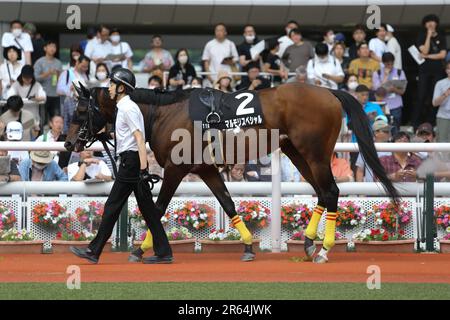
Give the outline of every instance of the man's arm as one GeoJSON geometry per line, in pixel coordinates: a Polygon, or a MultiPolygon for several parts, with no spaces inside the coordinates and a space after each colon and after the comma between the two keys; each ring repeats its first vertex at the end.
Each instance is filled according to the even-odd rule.
{"type": "Polygon", "coordinates": [[[140,162],[140,170],[146,170],[147,168],[147,160],[146,151],[145,140],[141,131],[140,130],[136,130],[132,133],[137,143],[138,147],[139,156],[140,162]]]}

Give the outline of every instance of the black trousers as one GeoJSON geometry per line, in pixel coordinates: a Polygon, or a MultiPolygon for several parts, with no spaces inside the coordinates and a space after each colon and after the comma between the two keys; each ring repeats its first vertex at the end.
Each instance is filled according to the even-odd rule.
{"type": "Polygon", "coordinates": [[[112,233],[114,226],[120,215],[121,210],[132,191],[134,191],[139,208],[153,236],[153,246],[155,255],[160,256],[172,255],[172,253],[167,236],[160,220],[161,215],[153,200],[150,188],[148,183],[132,182],[129,180],[138,179],[140,167],[140,161],[138,152],[132,151],[127,152],[121,153],[120,158],[121,160],[118,174],[105,205],[104,213],[97,235],[89,244],[89,248],[95,255],[99,256],[112,233]]]}
{"type": "Polygon", "coordinates": [[[417,103],[412,104],[413,109],[411,113],[411,123],[415,130],[422,122],[429,122],[434,126],[436,122],[436,116],[438,109],[432,106],[432,100],[434,89],[436,82],[443,78],[443,73],[419,73],[418,86],[418,94],[417,103]]]}

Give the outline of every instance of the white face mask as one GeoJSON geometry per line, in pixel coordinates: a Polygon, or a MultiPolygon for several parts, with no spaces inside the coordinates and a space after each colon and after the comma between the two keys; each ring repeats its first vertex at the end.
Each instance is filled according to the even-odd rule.
{"type": "Polygon", "coordinates": [[[386,35],[384,40],[387,42],[391,39],[391,36],[387,35],[386,35]]]}
{"type": "Polygon", "coordinates": [[[152,90],[153,90],[157,87],[154,85],[149,85],[148,88],[152,90]]]}
{"type": "Polygon", "coordinates": [[[120,35],[114,35],[110,36],[111,41],[114,42],[120,42],[120,35]]]}
{"type": "Polygon", "coordinates": [[[347,83],[349,90],[354,91],[359,84],[357,84],[359,83],[355,81],[351,81],[347,83]]]}
{"type": "Polygon", "coordinates": [[[327,63],[328,61],[328,56],[323,58],[319,57],[318,56],[318,61],[322,63],[327,63]]]}
{"type": "Polygon", "coordinates": [[[186,64],[188,60],[188,57],[186,56],[179,56],[178,59],[179,63],[182,64],[186,64]]]}
{"type": "Polygon", "coordinates": [[[286,33],[289,37],[289,34],[292,29],[288,28],[284,29],[286,30],[286,33]]]}
{"type": "Polygon", "coordinates": [[[107,77],[107,73],[105,72],[97,72],[96,74],[97,78],[101,81],[105,80],[107,77]]]}
{"type": "Polygon", "coordinates": [[[19,38],[22,33],[22,29],[18,28],[14,28],[16,29],[12,29],[12,32],[13,36],[17,38],[18,36],[19,38]]]}
{"type": "Polygon", "coordinates": [[[203,87],[199,84],[194,84],[190,86],[192,87],[190,88],[201,88],[203,87]]]}
{"type": "Polygon", "coordinates": [[[245,36],[246,41],[249,42],[253,42],[255,38],[255,35],[250,35],[252,36],[245,36]]]}

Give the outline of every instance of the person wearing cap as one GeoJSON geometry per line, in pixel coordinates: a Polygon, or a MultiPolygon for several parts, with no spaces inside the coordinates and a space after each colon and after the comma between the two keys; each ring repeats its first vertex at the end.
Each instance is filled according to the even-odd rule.
{"type": "MultiPolygon", "coordinates": [[[[6,127],[6,137],[8,141],[22,141],[23,135],[23,127],[21,123],[17,121],[10,121],[6,127]]],[[[15,150],[13,151],[8,151],[8,154],[11,158],[16,164],[20,164],[24,159],[28,159],[29,157],[29,152],[24,150],[15,150]]]]}
{"type": "MultiPolygon", "coordinates": [[[[71,251],[77,256],[95,264],[97,263],[105,245],[111,236],[114,227],[120,215],[122,208],[130,194],[134,192],[139,208],[150,231],[147,236],[149,242],[152,237],[155,256],[142,259],[144,251],[141,247],[129,257],[135,262],[142,261],[149,264],[162,263],[169,263],[173,262],[172,251],[167,236],[160,220],[162,216],[161,212],[154,203],[148,181],[151,177],[148,171],[147,155],[145,142],[146,132],[143,116],[137,104],[131,100],[129,94],[135,89],[136,81],[134,74],[130,70],[123,68],[119,68],[110,75],[109,97],[117,103],[117,113],[115,123],[116,152],[120,158],[119,170],[105,205],[103,217],[97,235],[90,243],[87,248],[71,247],[71,251]]],[[[148,245],[143,249],[149,249],[148,245]]]]}
{"type": "Polygon", "coordinates": [[[10,46],[3,49],[3,53],[4,61],[0,66],[0,98],[6,99],[8,91],[17,79],[21,72],[22,66],[19,61],[21,58],[21,50],[14,46],[10,46]]]}
{"type": "MultiPolygon", "coordinates": [[[[18,169],[17,164],[10,156],[6,150],[0,150],[0,158],[3,158],[5,162],[0,162],[2,164],[6,163],[6,167],[2,168],[0,168],[0,183],[8,182],[21,181],[21,178],[20,173],[18,169]],[[7,167],[9,164],[9,168],[7,167]]],[[[5,137],[4,136],[0,136],[0,141],[5,141],[5,137]]]]}
{"type": "Polygon", "coordinates": [[[387,24],[386,25],[386,34],[385,39],[386,43],[387,51],[393,54],[395,58],[394,63],[394,68],[399,69],[397,70],[402,70],[402,52],[401,47],[398,41],[394,35],[394,29],[391,25],[387,24]]]}
{"type": "Polygon", "coordinates": [[[217,79],[214,84],[214,88],[221,91],[228,93],[233,92],[233,88],[232,86],[233,80],[230,75],[226,70],[220,70],[217,75],[217,79]]]}
{"type": "Polygon", "coordinates": [[[23,65],[31,65],[32,63],[31,56],[31,52],[33,52],[33,47],[30,35],[23,31],[23,23],[18,20],[14,20],[10,22],[10,32],[6,32],[3,34],[1,44],[3,48],[9,47],[11,46],[15,46],[21,50],[21,58],[23,58],[18,61],[23,65]]]}
{"type": "Polygon", "coordinates": [[[259,63],[253,62],[248,64],[247,65],[247,77],[243,77],[241,83],[235,88],[238,90],[260,90],[266,88],[271,88],[271,83],[267,78],[260,76],[260,67],[259,63]]]}
{"type": "Polygon", "coordinates": [[[434,107],[438,110],[436,117],[436,123],[438,132],[437,137],[437,142],[450,142],[450,61],[446,63],[445,69],[447,77],[437,82],[434,90],[432,103],[434,107]]]}
{"type": "Polygon", "coordinates": [[[23,110],[23,101],[21,97],[16,95],[8,98],[6,104],[7,111],[0,116],[0,120],[6,125],[12,121],[17,121],[21,123],[23,127],[23,141],[33,141],[36,137],[40,130],[39,124],[32,113],[27,110],[23,110]]]}
{"type": "MultiPolygon", "coordinates": [[[[391,135],[391,128],[386,120],[384,120],[380,117],[373,123],[372,128],[375,143],[385,143],[389,142],[391,135]]],[[[374,182],[373,172],[366,164],[361,154],[359,154],[355,164],[356,168],[356,182],[374,182]]],[[[390,152],[386,152],[378,151],[377,154],[379,158],[390,155],[390,152]]]]}
{"type": "Polygon", "coordinates": [[[276,53],[279,51],[280,45],[279,40],[275,39],[269,39],[267,42],[267,49],[263,51],[262,55],[263,67],[263,72],[269,73],[273,75],[273,82],[278,85],[283,80],[288,79],[288,71],[282,62],[281,57],[276,53]]]}
{"type": "Polygon", "coordinates": [[[64,172],[59,166],[53,159],[53,154],[49,151],[30,151],[30,158],[22,161],[19,166],[19,170],[21,177],[23,181],[68,181],[67,175],[64,172]]]}
{"type": "Polygon", "coordinates": [[[358,83],[366,86],[370,89],[372,89],[372,78],[374,73],[380,68],[380,63],[370,57],[370,51],[368,46],[366,42],[362,42],[358,45],[357,50],[359,58],[352,60],[349,67],[349,74],[357,75],[358,79],[358,83]]]}
{"type": "Polygon", "coordinates": [[[338,89],[338,84],[342,83],[345,75],[340,64],[335,57],[331,56],[328,51],[328,46],[324,43],[317,43],[315,49],[315,57],[308,62],[307,67],[308,80],[312,83],[318,86],[324,87],[336,90],[338,89]]]}

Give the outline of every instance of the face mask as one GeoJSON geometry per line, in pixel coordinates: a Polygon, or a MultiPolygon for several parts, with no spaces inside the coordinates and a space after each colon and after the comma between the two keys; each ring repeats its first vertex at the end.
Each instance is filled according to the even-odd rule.
{"type": "Polygon", "coordinates": [[[329,36],[328,37],[328,43],[333,43],[335,39],[335,35],[333,34],[329,36]]]}
{"type": "Polygon", "coordinates": [[[110,36],[111,41],[114,42],[120,42],[120,35],[114,35],[110,36]]]}
{"type": "Polygon", "coordinates": [[[199,84],[194,84],[190,86],[192,87],[190,88],[201,88],[203,87],[199,84]]]}
{"type": "Polygon", "coordinates": [[[349,82],[348,83],[348,88],[353,91],[354,91],[359,84],[357,83],[359,82],[353,81],[349,82]]]}
{"type": "Polygon", "coordinates": [[[43,164],[33,163],[33,167],[37,169],[38,170],[44,170],[46,168],[47,164],[43,164]]]}
{"type": "Polygon", "coordinates": [[[80,57],[80,55],[73,55],[72,58],[77,61],[80,57]]]}
{"type": "Polygon", "coordinates": [[[97,72],[97,75],[96,73],[97,78],[101,81],[106,79],[107,75],[107,73],[105,72],[97,72]]]}
{"type": "Polygon", "coordinates": [[[386,35],[384,40],[386,41],[386,42],[390,40],[392,38],[390,36],[386,35]]]}
{"type": "Polygon", "coordinates": [[[286,33],[289,37],[289,34],[292,29],[288,28],[284,29],[286,30],[286,33]]]}
{"type": "Polygon", "coordinates": [[[12,30],[12,32],[13,36],[17,38],[18,36],[19,38],[22,33],[22,29],[18,28],[16,28],[12,30]]]}
{"type": "Polygon", "coordinates": [[[245,36],[246,41],[249,42],[253,42],[255,38],[255,36],[253,35],[249,36],[245,36]]]}
{"type": "Polygon", "coordinates": [[[154,85],[149,85],[148,88],[152,90],[153,90],[157,87],[154,85]]]}
{"type": "Polygon", "coordinates": [[[319,62],[324,63],[328,62],[328,57],[325,57],[323,58],[320,57],[318,58],[319,62]]]}
{"type": "Polygon", "coordinates": [[[186,64],[188,60],[188,57],[186,56],[179,56],[178,59],[179,63],[182,64],[186,64]]]}

